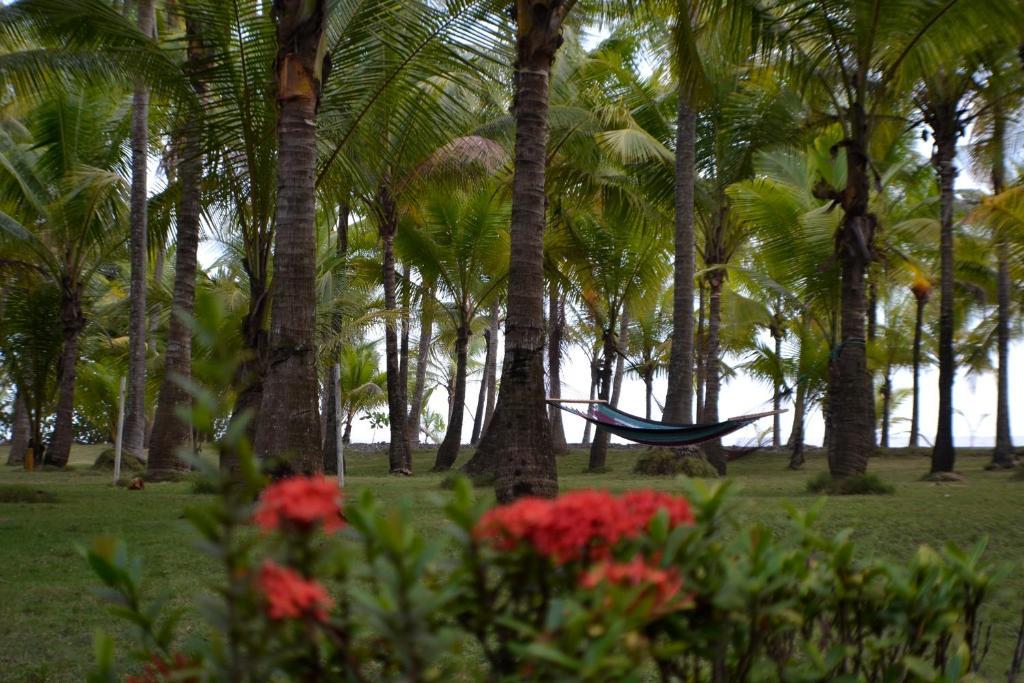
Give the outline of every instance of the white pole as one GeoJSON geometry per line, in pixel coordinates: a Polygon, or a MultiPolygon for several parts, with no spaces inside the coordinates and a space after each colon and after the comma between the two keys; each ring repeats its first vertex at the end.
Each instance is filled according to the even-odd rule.
{"type": "Polygon", "coordinates": [[[343,489],[345,484],[344,467],[344,451],[342,439],[342,422],[343,422],[341,409],[342,403],[341,398],[340,365],[335,363],[332,373],[332,381],[334,385],[334,398],[335,428],[337,471],[338,483],[339,489],[343,489]]]}
{"type": "Polygon", "coordinates": [[[118,417],[117,422],[115,444],[114,466],[113,483],[116,485],[120,478],[122,447],[122,441],[125,410],[126,379],[123,375],[120,380],[118,407],[118,417]]]}

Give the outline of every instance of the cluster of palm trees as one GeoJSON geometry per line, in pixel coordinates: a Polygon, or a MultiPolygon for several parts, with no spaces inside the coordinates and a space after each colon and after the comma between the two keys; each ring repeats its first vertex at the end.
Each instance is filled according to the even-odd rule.
{"type": "MultiPolygon", "coordinates": [[[[233,400],[221,423],[243,420],[256,451],[282,473],[332,468],[337,439],[361,413],[389,426],[389,471],[412,473],[411,449],[423,432],[439,438],[435,470],[454,467],[469,411],[476,450],[463,469],[494,475],[499,499],[557,492],[555,455],[566,448],[561,420],[544,396],[561,394],[561,356],[576,347],[591,359],[591,397],[616,402],[627,373],[643,380],[651,417],[656,375],[668,374],[664,420],[716,422],[722,380],[746,372],[772,386],[776,407],[793,400],[792,467],[801,465],[805,417],[814,405],[824,409],[830,471],[839,478],[864,472],[880,426],[881,446],[890,446],[896,370],[914,368],[912,446],[927,432],[918,415],[920,369],[938,356],[940,410],[931,468],[953,469],[953,382],[957,368],[999,372],[996,465],[1011,465],[1007,360],[1019,304],[1024,191],[1017,169],[1024,84],[1024,7],[996,0],[653,0],[616,3],[567,0],[280,0],[260,3],[218,0],[21,0],[0,8],[0,161],[0,373],[18,439],[48,444],[46,463],[64,466],[75,434],[89,429],[110,435],[119,378],[129,380],[124,445],[159,479],[186,470],[179,451],[200,438],[181,417],[196,386],[213,380],[201,361],[231,348],[238,363],[231,383],[210,388],[233,400]],[[964,157],[986,189],[968,191],[955,183],[964,157]],[[449,393],[447,417],[426,410],[432,385],[449,393]],[[201,233],[218,248],[216,261],[201,268],[196,257],[201,233]],[[195,345],[195,321],[207,318],[224,328],[195,345]],[[472,373],[481,378],[475,407],[466,394],[472,373]],[[155,158],[162,183],[150,188],[155,158]]],[[[609,436],[599,431],[591,442],[590,469],[603,469],[609,436]]],[[[707,455],[724,468],[717,443],[707,455]]],[[[772,443],[784,442],[776,420],[772,443]]]]}

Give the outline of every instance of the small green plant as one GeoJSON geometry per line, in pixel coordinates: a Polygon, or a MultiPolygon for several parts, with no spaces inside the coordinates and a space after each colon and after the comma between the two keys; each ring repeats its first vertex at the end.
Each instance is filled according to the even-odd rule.
{"type": "Polygon", "coordinates": [[[875,474],[863,474],[839,478],[833,477],[826,471],[808,481],[807,489],[810,493],[830,495],[892,495],[895,491],[894,487],[884,482],[875,474]]]}
{"type": "MultiPolygon", "coordinates": [[[[141,473],[145,471],[146,467],[146,463],[134,455],[122,451],[121,468],[121,473],[141,473]]],[[[92,466],[94,470],[108,471],[112,472],[114,468],[115,452],[113,448],[109,448],[102,451],[96,458],[92,466]]]]}
{"type": "Polygon", "coordinates": [[[213,495],[219,493],[220,487],[217,481],[201,476],[196,476],[191,479],[191,493],[197,495],[213,495]]]}
{"type": "Polygon", "coordinates": [[[39,490],[27,486],[15,485],[5,485],[0,487],[0,503],[26,503],[30,504],[39,503],[57,503],[59,499],[52,493],[47,491],[39,490]]]}
{"type": "Polygon", "coordinates": [[[633,473],[649,476],[677,476],[681,475],[693,478],[715,478],[719,476],[717,470],[709,463],[700,450],[695,448],[679,449],[651,448],[638,458],[633,468],[633,473]]]}

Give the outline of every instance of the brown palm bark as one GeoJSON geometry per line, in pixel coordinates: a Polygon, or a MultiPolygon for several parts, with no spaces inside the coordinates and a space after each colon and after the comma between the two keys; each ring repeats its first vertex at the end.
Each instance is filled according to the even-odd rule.
{"type": "Polygon", "coordinates": [[[485,430],[491,419],[495,408],[497,391],[497,355],[498,339],[500,328],[500,304],[496,297],[492,302],[489,317],[489,326],[488,331],[489,337],[488,354],[485,359],[485,379],[487,391],[483,429],[485,430]]]}
{"type": "Polygon", "coordinates": [[[407,448],[411,451],[413,447],[419,443],[419,438],[427,371],[429,367],[429,354],[433,333],[433,286],[430,285],[421,297],[421,304],[420,327],[417,350],[416,372],[406,428],[407,448]]]}
{"type": "Polygon", "coordinates": [[[389,454],[389,471],[393,474],[411,474],[411,457],[406,436],[406,387],[402,380],[398,332],[394,316],[397,311],[397,292],[393,242],[397,231],[398,223],[397,206],[386,183],[379,188],[375,204],[379,223],[378,228],[382,243],[382,270],[385,308],[386,313],[385,326],[386,382],[390,431],[389,454]]]}
{"type": "MultiPolygon", "coordinates": [[[[130,306],[128,387],[123,438],[123,451],[143,458],[146,421],[146,380],[146,299],[148,168],[148,116],[150,93],[144,82],[140,79],[135,84],[133,96],[131,122],[131,139],[132,161],[130,203],[130,306]]],[[[155,26],[154,0],[138,0],[137,28],[144,36],[153,36],[155,26]]]]}
{"type": "Polygon", "coordinates": [[[475,455],[464,468],[470,472],[496,472],[496,498],[503,503],[522,496],[555,496],[559,487],[544,393],[544,311],[543,234],[545,226],[545,169],[548,132],[548,107],[550,74],[554,56],[562,41],[562,22],[574,3],[563,0],[515,0],[516,35],[515,94],[513,109],[516,126],[514,172],[512,193],[511,250],[503,373],[496,408],[475,455]]]}
{"type": "MultiPolygon", "coordinates": [[[[781,416],[779,412],[781,408],[782,396],[781,383],[777,377],[773,384],[773,410],[776,411],[773,417],[772,442],[772,448],[778,450],[781,446],[781,416]]],[[[771,332],[774,342],[774,354],[779,373],[781,373],[782,344],[784,335],[783,321],[780,314],[775,314],[771,328],[771,332]]]]}
{"type": "MultiPolygon", "coordinates": [[[[181,192],[177,214],[175,270],[171,316],[165,353],[165,368],[150,438],[146,475],[150,479],[171,478],[191,468],[178,457],[178,450],[191,443],[192,426],[178,416],[179,408],[191,406],[191,397],[184,384],[191,379],[191,349],[192,331],[190,321],[194,310],[198,245],[201,210],[200,184],[202,176],[201,128],[193,118],[181,131],[181,159],[178,170],[181,192]]],[[[188,20],[185,28],[189,36],[188,55],[190,66],[197,69],[204,59],[195,21],[188,20]]],[[[197,91],[202,89],[195,83],[197,91]]]]}
{"type": "Polygon", "coordinates": [[[880,446],[883,448],[889,448],[890,444],[890,415],[891,409],[892,387],[891,369],[887,366],[883,378],[883,382],[880,388],[880,392],[882,396],[882,412],[881,433],[880,446]]]}
{"type": "Polygon", "coordinates": [[[919,446],[920,423],[920,374],[922,339],[923,334],[924,312],[930,293],[930,288],[922,283],[919,285],[915,285],[912,290],[915,297],[915,305],[916,309],[912,359],[913,386],[912,391],[912,414],[909,441],[908,445],[915,448],[919,446]]]}
{"type": "Polygon", "coordinates": [[[23,392],[16,390],[13,409],[12,430],[10,448],[6,465],[21,465],[24,460],[31,429],[27,403],[23,392]]]}
{"type": "MultiPolygon", "coordinates": [[[[996,237],[997,273],[997,354],[998,358],[997,381],[996,441],[991,466],[999,468],[1014,467],[1014,450],[1010,428],[1009,397],[1009,357],[1012,284],[1009,267],[1009,249],[1005,232],[1001,230],[996,237]]],[[[992,135],[995,147],[992,172],[993,193],[997,195],[1003,192],[1005,183],[1004,153],[1005,117],[1001,102],[997,101],[993,116],[993,128],[992,135]]]]}
{"type": "MultiPolygon", "coordinates": [[[[323,429],[323,451],[324,472],[337,474],[337,440],[338,436],[337,421],[342,420],[345,416],[337,414],[336,405],[337,382],[327,380],[324,403],[326,408],[323,429]]],[[[340,259],[344,259],[347,254],[349,206],[346,201],[338,206],[338,216],[336,242],[336,256],[340,259]]],[[[340,311],[335,311],[333,325],[335,332],[340,332],[342,324],[340,311]]]]}
{"type": "Polygon", "coordinates": [[[961,124],[957,113],[959,98],[954,102],[932,102],[925,109],[925,116],[935,138],[935,149],[931,161],[937,172],[940,196],[940,303],[939,326],[939,396],[938,423],[931,464],[931,472],[948,472],[953,470],[955,463],[955,453],[953,441],[953,388],[956,370],[953,344],[954,324],[954,240],[953,229],[956,168],[955,163],[956,148],[961,124]]]}
{"type": "MultiPolygon", "coordinates": [[[[554,397],[561,397],[561,349],[565,323],[563,302],[559,295],[557,284],[553,280],[549,285],[549,303],[548,320],[550,332],[548,342],[548,370],[550,390],[550,395],[554,397]]],[[[560,408],[551,404],[548,408],[552,437],[552,448],[556,454],[568,453],[568,448],[560,408]]]]}
{"type": "Polygon", "coordinates": [[[444,437],[436,455],[433,471],[437,472],[450,470],[458,457],[464,420],[466,396],[468,346],[470,334],[468,320],[463,320],[458,327],[456,335],[456,369],[451,414],[444,437]]]}
{"type": "Polygon", "coordinates": [[[264,382],[254,447],[256,455],[271,461],[278,476],[299,472],[318,472],[322,470],[318,384],[315,341],[316,267],[315,209],[316,119],[322,85],[325,52],[322,45],[326,20],[326,0],[278,0],[273,4],[277,35],[277,56],[276,61],[278,116],[277,130],[278,152],[274,283],[271,310],[269,365],[264,382]]]}
{"type": "MultiPolygon", "coordinates": [[[[248,309],[242,321],[240,331],[244,351],[233,381],[237,395],[231,418],[232,426],[240,420],[245,420],[245,436],[251,444],[255,441],[257,418],[262,401],[264,381],[269,363],[269,338],[264,322],[267,316],[269,297],[265,280],[257,276],[246,264],[249,286],[248,309]]],[[[238,465],[233,449],[226,449],[220,452],[220,470],[227,473],[235,473],[238,465]]]]}
{"type": "MultiPolygon", "coordinates": [[[[613,319],[603,333],[603,348],[599,381],[598,400],[609,401],[611,394],[616,343],[615,338],[615,324],[613,319]]],[[[610,433],[606,430],[599,427],[596,430],[589,454],[587,471],[598,473],[605,470],[610,433]]]]}
{"type": "Polygon", "coordinates": [[[797,385],[794,409],[794,420],[789,443],[790,457],[788,468],[792,470],[800,469],[805,462],[804,451],[804,430],[806,403],[806,394],[805,383],[797,385]]]}
{"type": "Polygon", "coordinates": [[[846,149],[847,183],[843,192],[814,190],[817,196],[839,202],[844,214],[836,245],[841,277],[840,312],[840,341],[830,361],[828,393],[826,401],[829,470],[833,477],[845,477],[864,473],[874,446],[874,415],[870,376],[867,369],[865,332],[867,312],[866,295],[866,269],[873,257],[872,247],[877,220],[869,210],[869,166],[867,154],[868,128],[867,115],[861,100],[855,100],[851,105],[849,115],[850,137],[843,143],[846,149]]]}
{"type": "Polygon", "coordinates": [[[645,387],[645,416],[648,420],[652,419],[653,388],[654,374],[653,370],[649,369],[645,369],[642,376],[645,387]]]}
{"type": "MultiPolygon", "coordinates": [[[[700,421],[704,423],[718,423],[718,406],[721,382],[720,334],[721,318],[721,295],[724,282],[724,273],[716,268],[708,276],[709,291],[708,298],[707,342],[704,365],[705,385],[704,411],[700,421]]],[[[706,457],[722,476],[726,473],[727,461],[719,438],[701,445],[706,457]]],[[[713,262],[708,264],[710,268],[718,264],[713,262]]]]}
{"type": "MultiPolygon", "coordinates": [[[[72,427],[79,336],[86,323],[82,310],[79,285],[65,276],[61,288],[61,320],[63,339],[62,353],[57,366],[58,397],[52,441],[45,454],[45,461],[41,463],[36,453],[36,465],[44,464],[59,468],[65,467],[68,463],[73,436],[72,427]]],[[[33,443],[39,444],[40,440],[36,438],[33,443]]]]}
{"type": "Polygon", "coordinates": [[[705,316],[706,307],[704,282],[698,282],[698,311],[696,333],[695,364],[696,402],[695,400],[696,415],[702,419],[704,408],[706,381],[706,349],[705,316]]]}
{"type": "Polygon", "coordinates": [[[686,424],[692,423],[693,400],[694,334],[693,305],[695,263],[694,200],[696,113],[690,109],[681,84],[677,112],[677,135],[675,157],[675,243],[673,311],[673,330],[668,372],[668,386],[664,410],[664,421],[686,424]]]}

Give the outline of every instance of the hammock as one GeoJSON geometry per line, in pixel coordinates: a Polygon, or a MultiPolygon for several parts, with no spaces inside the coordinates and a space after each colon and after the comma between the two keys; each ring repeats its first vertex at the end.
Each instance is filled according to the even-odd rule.
{"type": "Polygon", "coordinates": [[[716,439],[738,430],[764,417],[774,415],[776,411],[734,417],[718,423],[685,425],[660,422],[629,414],[612,407],[603,401],[577,401],[558,399],[548,399],[548,402],[567,412],[578,416],[613,434],[634,442],[646,445],[672,447],[692,445],[716,439]],[[587,413],[566,405],[566,403],[588,403],[590,407],[587,413]]]}

